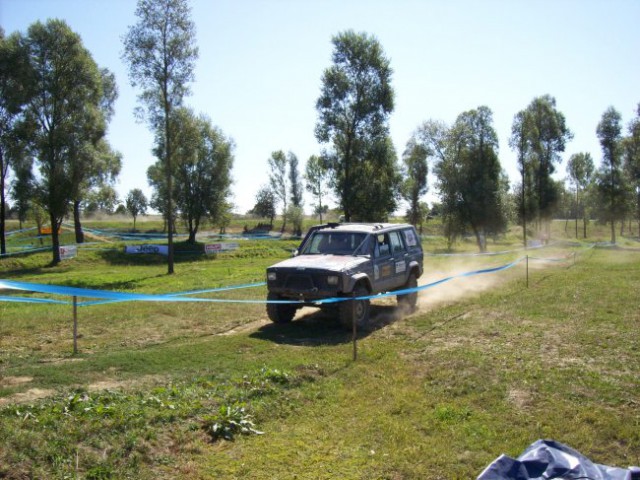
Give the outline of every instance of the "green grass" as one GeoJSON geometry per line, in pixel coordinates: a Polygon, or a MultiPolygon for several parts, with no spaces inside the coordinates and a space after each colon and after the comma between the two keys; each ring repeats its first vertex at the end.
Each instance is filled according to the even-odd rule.
{"type": "MultiPolygon", "coordinates": [[[[639,329],[640,254],[630,239],[625,250],[559,246],[529,253],[546,258],[578,253],[575,266],[571,256],[564,262],[530,261],[529,289],[525,287],[523,263],[507,272],[459,280],[422,292],[419,312],[399,319],[393,301],[374,302],[374,328],[359,335],[357,360],[353,362],[351,338],[334,320],[312,311],[286,326],[268,323],[263,305],[125,303],[79,308],[79,355],[72,355],[71,307],[0,303],[0,478],[160,478],[459,479],[474,478],[501,453],[516,455],[538,438],[551,438],[568,444],[597,462],[624,467],[640,463],[640,336],[639,329]],[[252,426],[263,435],[233,429],[236,424],[252,426]],[[214,426],[234,435],[229,441],[214,433],[214,426]]],[[[0,261],[0,278],[147,293],[162,293],[262,281],[265,266],[288,256],[296,241],[243,242],[238,252],[182,259],[170,277],[163,262],[148,258],[127,257],[119,251],[81,250],[77,259],[48,268],[49,254],[30,254],[0,261]]],[[[496,257],[426,257],[425,266],[429,278],[507,263],[524,253],[520,251],[496,257]]],[[[220,298],[265,298],[264,287],[217,294],[220,298]]],[[[517,248],[516,232],[489,247],[495,251],[517,248]]],[[[424,247],[433,254],[444,250],[444,239],[427,238],[424,247]]],[[[456,252],[475,252],[473,240],[459,242],[456,252]]]]}

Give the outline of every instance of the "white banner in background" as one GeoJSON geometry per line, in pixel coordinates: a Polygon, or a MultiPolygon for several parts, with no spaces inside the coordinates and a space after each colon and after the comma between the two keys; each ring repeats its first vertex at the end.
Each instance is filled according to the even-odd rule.
{"type": "Polygon", "coordinates": [[[135,246],[125,246],[125,254],[155,254],[168,255],[168,245],[137,245],[135,246]]]}
{"type": "Polygon", "coordinates": [[[59,249],[60,259],[62,260],[66,259],[75,258],[77,255],[77,246],[60,246],[59,249]]]}
{"type": "Polygon", "coordinates": [[[215,244],[205,245],[205,254],[212,254],[224,251],[228,251],[235,250],[239,248],[239,243],[217,243],[215,244]]]}

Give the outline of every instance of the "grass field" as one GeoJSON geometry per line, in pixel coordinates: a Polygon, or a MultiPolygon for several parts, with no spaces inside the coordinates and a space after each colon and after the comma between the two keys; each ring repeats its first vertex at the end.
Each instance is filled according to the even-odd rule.
{"type": "MultiPolygon", "coordinates": [[[[640,256],[637,242],[629,238],[620,248],[589,248],[572,243],[529,252],[529,288],[525,280],[525,262],[500,273],[458,279],[421,292],[418,312],[404,318],[391,300],[374,301],[372,328],[359,334],[357,360],[353,360],[351,337],[334,320],[307,308],[299,313],[292,325],[270,325],[262,304],[155,303],[129,302],[79,308],[79,355],[72,354],[72,307],[0,302],[0,478],[152,478],[474,479],[500,453],[516,455],[539,437],[562,441],[599,463],[624,467],[640,464],[640,256]]],[[[49,252],[14,256],[0,260],[0,279],[154,294],[262,282],[266,266],[289,255],[296,241],[242,241],[240,250],[211,257],[183,256],[169,278],[162,258],[124,256],[121,244],[114,241],[81,249],[77,258],[49,268],[49,252]]],[[[452,274],[506,264],[525,254],[519,251],[496,256],[427,256],[423,284],[452,274]]],[[[264,286],[207,295],[227,299],[264,299],[264,286]]],[[[445,241],[430,237],[424,241],[427,253],[443,252],[445,241]]],[[[510,250],[518,240],[515,235],[490,246],[493,251],[510,250]]],[[[474,252],[473,241],[458,243],[455,254],[474,252]]],[[[607,239],[605,230],[595,230],[589,241],[607,239]]],[[[563,239],[563,224],[557,224],[555,236],[563,239]]]]}

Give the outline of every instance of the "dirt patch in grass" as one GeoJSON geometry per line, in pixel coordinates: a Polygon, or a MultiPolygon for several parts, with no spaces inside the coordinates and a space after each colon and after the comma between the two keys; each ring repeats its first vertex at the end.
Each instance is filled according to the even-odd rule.
{"type": "Polygon", "coordinates": [[[8,376],[0,378],[0,387],[9,387],[18,385],[22,385],[26,383],[33,381],[33,377],[23,376],[8,376]]]}
{"type": "Polygon", "coordinates": [[[124,380],[119,380],[106,378],[88,385],[87,389],[89,392],[93,392],[105,390],[129,390],[135,387],[157,385],[161,383],[165,383],[167,379],[161,375],[146,375],[139,378],[124,380]]]}
{"type": "Polygon", "coordinates": [[[34,388],[28,390],[24,392],[17,393],[8,397],[0,398],[0,407],[11,404],[16,404],[27,403],[53,395],[56,391],[49,389],[42,389],[34,388]]]}
{"type": "Polygon", "coordinates": [[[245,324],[238,325],[233,327],[228,330],[219,333],[216,335],[225,336],[239,334],[254,331],[259,329],[259,328],[269,324],[269,320],[265,318],[261,318],[261,319],[245,324]]]}

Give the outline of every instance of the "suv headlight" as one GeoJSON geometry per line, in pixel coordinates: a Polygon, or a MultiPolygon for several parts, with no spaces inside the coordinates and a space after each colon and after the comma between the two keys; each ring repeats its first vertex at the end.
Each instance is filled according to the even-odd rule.
{"type": "Polygon", "coordinates": [[[275,281],[277,277],[277,276],[276,272],[268,272],[267,275],[267,280],[270,281],[275,281]]]}
{"type": "Polygon", "coordinates": [[[338,285],[339,279],[340,278],[336,275],[331,275],[327,277],[327,284],[331,286],[335,286],[338,285]]]}

